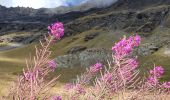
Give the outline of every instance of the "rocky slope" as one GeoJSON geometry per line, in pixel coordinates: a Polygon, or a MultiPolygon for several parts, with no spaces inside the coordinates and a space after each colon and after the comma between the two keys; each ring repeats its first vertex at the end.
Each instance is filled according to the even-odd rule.
{"type": "MultiPolygon", "coordinates": [[[[5,39],[10,42],[16,42],[28,44],[34,42],[43,37],[44,34],[47,33],[46,27],[51,23],[57,20],[64,22],[65,26],[65,37],[67,37],[62,40],[67,42],[68,38],[72,39],[64,45],[67,48],[64,53],[66,54],[70,52],[76,52],[78,51],[79,53],[62,56],[58,57],[57,60],[62,62],[63,58],[64,60],[69,62],[63,62],[70,65],[70,61],[76,63],[75,61],[80,60],[81,55],[85,52],[89,50],[89,48],[97,46],[104,47],[107,43],[112,41],[102,39],[107,42],[105,43],[100,42],[102,41],[96,40],[100,37],[106,38],[110,38],[110,36],[114,36],[116,39],[121,37],[125,34],[119,35],[114,32],[124,32],[129,33],[128,36],[131,33],[137,32],[143,37],[144,41],[140,48],[137,50],[140,55],[149,55],[159,50],[163,47],[168,46],[170,42],[170,33],[169,35],[170,27],[170,0],[119,0],[112,5],[108,7],[101,8],[97,8],[85,7],[87,11],[83,11],[84,8],[79,9],[75,7],[72,13],[66,8],[51,9],[41,8],[43,9],[21,8],[20,7],[14,8],[6,8],[2,6],[0,8],[0,32],[2,43],[5,39]],[[82,34],[88,33],[89,31],[90,33],[84,37],[82,34]],[[96,36],[96,31],[93,32],[93,30],[97,30],[102,32],[97,32],[96,36]],[[79,43],[78,48],[74,43],[79,43]],[[82,39],[81,41],[82,36],[84,39],[82,43],[82,39]],[[79,52],[85,50],[83,53],[79,52]],[[66,60],[69,58],[71,60],[66,60]]],[[[85,53],[88,58],[90,55],[85,53]]],[[[62,66],[68,66],[66,65],[59,65],[62,66]]],[[[88,61],[90,59],[85,59],[88,61]]],[[[97,61],[98,59],[94,59],[97,61]]],[[[98,58],[98,56],[95,57],[98,58]]]]}
{"type": "Polygon", "coordinates": [[[49,9],[43,8],[39,9],[25,8],[20,7],[12,8],[6,8],[2,6],[0,6],[0,34],[2,35],[8,33],[6,32],[34,31],[47,31],[46,28],[49,24],[56,21],[56,20],[63,21],[66,25],[65,24],[66,30],[66,34],[67,36],[82,32],[88,30],[95,27],[100,28],[108,28],[114,30],[122,30],[122,29],[129,32],[135,31],[150,32],[153,30],[164,21],[165,21],[168,16],[169,12],[169,7],[170,1],[168,0],[119,0],[111,6],[110,7],[102,8],[96,8],[90,9],[91,7],[87,6],[88,7],[80,6],[82,7],[80,10],[80,7],[74,8],[66,8],[62,7],[54,9],[49,9]],[[90,10],[85,11],[81,10],[83,9],[88,9],[90,10]],[[77,25],[80,26],[78,30],[76,27],[77,25]],[[63,13],[66,12],[65,14],[60,14],[63,13]],[[65,10],[65,9],[69,9],[70,10],[65,10]],[[69,12],[69,11],[73,11],[74,12],[69,12]],[[76,9],[78,10],[73,10],[76,9]],[[62,12],[57,12],[60,11],[62,12]]]}
{"type": "Polygon", "coordinates": [[[89,15],[91,13],[97,9],[93,8],[94,9],[86,8],[91,10],[82,12],[80,11],[71,11],[73,12],[66,11],[69,10],[71,10],[74,8],[68,8],[65,11],[63,7],[57,8],[56,9],[58,10],[52,9],[48,9],[44,8],[38,9],[26,8],[20,7],[12,8],[7,8],[3,6],[0,6],[0,38],[1,42],[5,41],[12,42],[18,42],[22,43],[27,44],[37,41],[45,35],[44,33],[47,33],[47,26],[52,23],[58,20],[63,22],[66,23],[67,23],[83,16],[89,15]],[[63,11],[59,10],[61,9],[64,10],[63,11]],[[62,12],[57,12],[57,11],[61,11],[62,12]],[[12,34],[12,35],[13,36],[9,35],[12,34]],[[13,35],[13,34],[17,34],[15,35],[13,35]],[[64,13],[66,14],[61,14],[64,13]],[[20,34],[21,33],[23,34],[20,34]]]}

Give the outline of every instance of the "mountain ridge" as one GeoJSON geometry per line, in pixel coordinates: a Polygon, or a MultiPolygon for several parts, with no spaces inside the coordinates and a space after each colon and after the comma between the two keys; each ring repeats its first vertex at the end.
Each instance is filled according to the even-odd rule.
{"type": "MultiPolygon", "coordinates": [[[[119,30],[126,32],[142,32],[147,34],[143,34],[141,35],[149,36],[151,32],[160,26],[165,26],[163,27],[169,28],[170,26],[169,24],[170,2],[169,0],[118,0],[118,1],[111,5],[112,6],[101,8],[91,8],[87,10],[83,11],[78,11],[68,12],[64,14],[49,13],[47,14],[46,12],[47,8],[43,8],[36,10],[35,10],[31,8],[24,8],[20,7],[12,8],[8,8],[1,6],[0,9],[0,35],[3,36],[7,34],[22,32],[29,32],[33,34],[29,35],[28,34],[28,40],[32,40],[29,42],[25,43],[28,44],[38,40],[39,39],[43,37],[44,33],[47,33],[47,26],[51,23],[55,22],[56,21],[62,21],[65,25],[65,37],[74,36],[72,35],[80,34],[83,32],[94,29],[97,30],[101,29],[105,31],[111,30],[112,31],[121,31],[119,30]],[[35,40],[30,39],[32,36],[35,40]],[[35,35],[39,33],[39,36],[35,35]],[[33,12],[33,14],[31,13],[29,12],[33,12]]],[[[14,41],[15,43],[15,36],[14,38],[13,42],[14,41]]],[[[22,42],[20,41],[16,41],[17,42],[22,42]]],[[[18,40],[18,35],[17,38],[18,40]]]]}

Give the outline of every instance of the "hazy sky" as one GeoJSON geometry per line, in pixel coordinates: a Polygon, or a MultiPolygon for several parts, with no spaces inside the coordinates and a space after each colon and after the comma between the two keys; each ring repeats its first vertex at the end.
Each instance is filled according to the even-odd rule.
{"type": "Polygon", "coordinates": [[[84,1],[86,0],[0,0],[0,4],[4,6],[10,7],[12,6],[14,7],[19,6],[23,7],[21,6],[26,7],[40,8],[43,7],[52,8],[63,5],[68,6],[73,6],[79,4],[84,1]]]}
{"type": "Polygon", "coordinates": [[[10,6],[14,7],[18,6],[23,7],[28,7],[39,8],[43,7],[48,8],[52,8],[60,6],[72,6],[80,4],[84,2],[86,2],[88,5],[89,3],[95,5],[97,7],[104,7],[109,5],[117,1],[118,0],[0,0],[0,5],[6,6],[8,7],[12,7],[10,6]]]}

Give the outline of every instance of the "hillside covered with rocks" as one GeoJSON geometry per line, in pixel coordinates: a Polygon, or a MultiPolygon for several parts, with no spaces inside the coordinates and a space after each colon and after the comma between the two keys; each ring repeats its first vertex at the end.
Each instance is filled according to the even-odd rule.
{"type": "MultiPolygon", "coordinates": [[[[119,0],[109,7],[99,8],[94,8],[91,6],[85,5],[71,8],[63,7],[56,8],[50,9],[45,8],[37,9],[30,8],[16,7],[7,8],[3,6],[0,6],[0,43],[20,43],[25,45],[36,42],[44,36],[47,32],[47,26],[52,23],[58,20],[64,22],[65,26],[65,38],[61,41],[65,41],[63,45],[64,49],[61,49],[61,55],[65,55],[69,54],[73,55],[72,59],[79,59],[75,54],[79,56],[82,51],[87,51],[92,48],[104,48],[109,50],[114,42],[115,42],[124,35],[130,35],[134,33],[138,33],[143,37],[144,41],[143,43],[137,51],[138,55],[150,55],[158,51],[162,48],[165,47],[169,48],[170,36],[169,32],[170,32],[170,0],[119,0]]],[[[57,59],[69,59],[65,57],[60,57],[57,59]]],[[[0,47],[2,48],[9,45],[4,44],[0,47]]]]}

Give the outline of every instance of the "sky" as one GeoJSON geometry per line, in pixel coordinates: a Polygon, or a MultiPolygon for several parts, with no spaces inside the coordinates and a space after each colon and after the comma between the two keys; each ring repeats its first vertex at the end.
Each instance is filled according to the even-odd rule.
{"type": "Polygon", "coordinates": [[[0,4],[7,7],[12,7],[10,6],[15,7],[19,6],[22,7],[28,7],[39,8],[44,7],[48,8],[52,8],[60,6],[72,6],[77,5],[87,0],[0,0],[0,4]]]}
{"type": "Polygon", "coordinates": [[[22,7],[26,7],[39,8],[43,8],[41,7],[48,8],[54,8],[60,6],[73,6],[81,4],[86,2],[88,5],[89,3],[95,5],[96,7],[100,7],[107,6],[117,1],[118,0],[0,0],[0,5],[2,5],[8,7],[12,7],[10,6],[15,7],[19,6],[22,7]]]}

